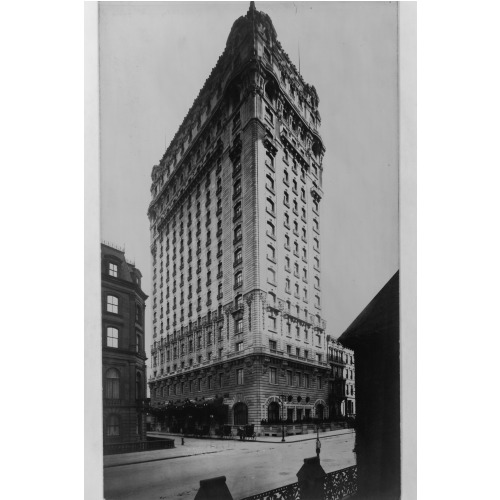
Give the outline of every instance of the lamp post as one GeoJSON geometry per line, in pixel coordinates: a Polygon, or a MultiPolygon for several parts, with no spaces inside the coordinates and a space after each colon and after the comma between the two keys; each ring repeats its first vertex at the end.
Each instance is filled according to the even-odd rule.
{"type": "Polygon", "coordinates": [[[280,395],[282,409],[281,414],[282,432],[282,442],[285,442],[284,423],[284,404],[286,395],[282,394],[283,395],[280,395]]]}

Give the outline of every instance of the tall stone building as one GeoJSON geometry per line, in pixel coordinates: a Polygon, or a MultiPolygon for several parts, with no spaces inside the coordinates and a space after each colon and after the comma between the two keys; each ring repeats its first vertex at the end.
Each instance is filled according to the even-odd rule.
{"type": "MultiPolygon", "coordinates": [[[[214,400],[227,409],[222,418],[232,425],[255,424],[285,416],[290,421],[328,417],[328,396],[325,322],[322,317],[321,282],[320,209],[324,147],[320,134],[319,100],[315,88],[305,82],[281,46],[269,16],[256,10],[252,1],[248,13],[235,21],[224,50],[159,164],[152,169],[152,200],[149,209],[153,271],[153,330],[151,391],[152,405],[187,405],[204,407],[214,400]]],[[[181,425],[201,425],[202,413],[181,425]]]]}
{"type": "Polygon", "coordinates": [[[146,294],[141,289],[141,273],[134,265],[126,261],[124,251],[107,244],[101,244],[102,317],[102,356],[104,453],[110,452],[114,445],[132,443],[145,439],[145,414],[141,411],[146,394],[146,355],[144,345],[145,327],[144,323],[146,294]]]}

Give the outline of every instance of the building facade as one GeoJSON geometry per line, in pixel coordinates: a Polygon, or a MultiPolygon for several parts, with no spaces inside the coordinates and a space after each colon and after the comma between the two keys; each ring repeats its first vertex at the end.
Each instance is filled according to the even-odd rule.
{"type": "Polygon", "coordinates": [[[141,273],[135,266],[127,261],[123,250],[107,244],[101,244],[102,318],[102,360],[104,449],[106,454],[107,445],[122,443],[131,443],[145,439],[146,422],[145,415],[141,410],[147,394],[146,355],[144,345],[145,327],[144,323],[146,295],[141,288],[141,273]]]}
{"type": "Polygon", "coordinates": [[[320,209],[324,147],[319,132],[321,120],[318,110],[319,99],[314,87],[305,82],[281,47],[270,18],[251,3],[248,13],[234,22],[226,47],[159,164],[152,169],[151,203],[147,212],[150,220],[153,285],[153,315],[152,374],[149,381],[152,405],[195,403],[218,400],[227,408],[225,424],[256,424],[283,415],[291,421],[328,417],[328,376],[327,349],[321,299],[320,209]]]}
{"type": "Polygon", "coordinates": [[[329,384],[329,401],[330,415],[335,418],[351,417],[355,417],[355,378],[354,351],[340,344],[336,338],[327,336],[328,361],[330,365],[331,369],[329,384]]]}

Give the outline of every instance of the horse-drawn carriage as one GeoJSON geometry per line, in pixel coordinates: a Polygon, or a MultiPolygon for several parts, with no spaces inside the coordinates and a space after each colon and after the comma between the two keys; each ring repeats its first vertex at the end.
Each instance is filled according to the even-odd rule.
{"type": "Polygon", "coordinates": [[[250,424],[252,425],[246,425],[238,428],[237,434],[240,439],[241,440],[250,439],[254,439],[255,441],[256,435],[254,429],[254,424],[250,424]]]}

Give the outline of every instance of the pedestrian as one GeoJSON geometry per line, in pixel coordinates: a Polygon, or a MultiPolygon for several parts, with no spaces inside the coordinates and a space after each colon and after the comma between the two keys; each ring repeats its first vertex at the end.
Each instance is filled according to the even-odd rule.
{"type": "Polygon", "coordinates": [[[321,443],[319,437],[318,437],[316,441],[316,453],[319,460],[320,455],[321,445],[321,443]]]}

